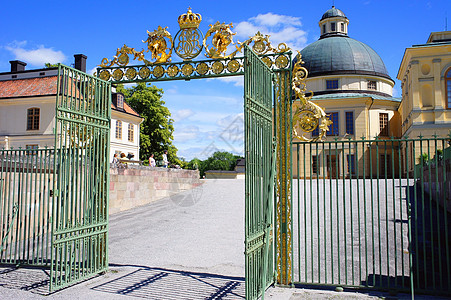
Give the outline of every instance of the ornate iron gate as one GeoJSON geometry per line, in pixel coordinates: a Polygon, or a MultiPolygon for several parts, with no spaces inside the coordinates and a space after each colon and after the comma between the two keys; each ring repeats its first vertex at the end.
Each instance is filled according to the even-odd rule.
{"type": "Polygon", "coordinates": [[[273,103],[273,71],[246,45],[245,50],[245,61],[244,74],[245,84],[244,89],[245,139],[246,172],[245,193],[245,257],[246,299],[256,299],[260,296],[264,297],[264,290],[274,282],[273,274],[274,270],[273,255],[273,214],[274,160],[274,149],[272,133],[273,119],[272,107],[273,103]]]}
{"type": "Polygon", "coordinates": [[[52,207],[52,229],[50,285],[51,292],[80,281],[107,270],[108,266],[108,255],[107,251],[108,237],[108,200],[109,178],[109,146],[111,99],[111,84],[74,69],[59,64],[55,122],[55,140],[54,185],[52,207]]]}

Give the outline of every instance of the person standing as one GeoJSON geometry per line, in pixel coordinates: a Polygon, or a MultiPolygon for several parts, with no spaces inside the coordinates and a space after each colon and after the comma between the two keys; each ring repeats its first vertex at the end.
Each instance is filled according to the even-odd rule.
{"type": "Polygon", "coordinates": [[[163,167],[167,168],[169,164],[167,156],[168,151],[166,150],[164,150],[164,152],[162,156],[163,158],[163,167]]]}
{"type": "Polygon", "coordinates": [[[118,158],[118,154],[116,153],[115,152],[113,157],[112,164],[113,162],[114,166],[118,166],[117,165],[119,162],[118,158]]]}
{"type": "Polygon", "coordinates": [[[154,158],[154,154],[151,154],[149,158],[149,166],[154,167],[156,166],[156,162],[154,158]]]}

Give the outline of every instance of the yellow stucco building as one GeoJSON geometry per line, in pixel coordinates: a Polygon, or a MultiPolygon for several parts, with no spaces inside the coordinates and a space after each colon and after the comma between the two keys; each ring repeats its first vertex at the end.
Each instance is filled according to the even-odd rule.
{"type": "MultiPolygon", "coordinates": [[[[319,23],[321,35],[318,40],[304,48],[301,52],[305,67],[309,73],[306,82],[307,90],[313,93],[312,101],[324,109],[333,123],[324,140],[330,143],[309,145],[305,150],[298,147],[295,141],[293,148],[293,176],[300,177],[334,178],[352,177],[358,174],[369,176],[387,172],[387,161],[409,159],[407,166],[390,167],[388,173],[396,175],[411,170],[416,163],[415,157],[426,151],[421,143],[410,149],[411,154],[405,152],[402,144],[399,151],[391,151],[399,145],[390,142],[391,138],[445,137],[450,134],[451,126],[451,31],[432,32],[425,44],[415,45],[406,49],[397,76],[402,83],[402,98],[393,97],[394,82],[389,75],[382,59],[372,48],[348,35],[349,20],[343,12],[333,6],[324,13],[319,23]],[[375,142],[369,142],[358,149],[359,145],[348,142],[361,139],[375,142]]],[[[319,134],[317,130],[305,136],[309,138],[319,134]]],[[[293,111],[298,105],[295,101],[293,111]]]]}
{"type": "Polygon", "coordinates": [[[414,138],[421,136],[431,136],[433,135],[444,136],[448,135],[451,128],[451,31],[431,33],[426,44],[416,45],[406,49],[398,72],[397,77],[402,83],[402,101],[399,107],[399,113],[401,114],[402,130],[402,135],[414,138]]]}
{"type": "MultiPolygon", "coordinates": [[[[375,145],[367,144],[361,150],[357,144],[349,144],[349,140],[372,140],[376,138],[384,140],[400,136],[400,116],[398,110],[402,99],[392,96],[394,83],[379,55],[369,46],[348,36],[348,29],[349,21],[345,14],[339,9],[333,7],[324,13],[319,23],[321,34],[319,40],[309,45],[301,51],[304,67],[309,71],[306,83],[307,90],[313,92],[312,101],[324,109],[333,123],[329,129],[325,141],[337,141],[329,144],[314,144],[306,149],[300,149],[299,155],[296,143],[293,148],[293,176],[298,177],[298,167],[306,177],[332,178],[353,177],[358,173],[363,174],[363,166],[370,162],[361,163],[368,151],[377,152],[375,145]],[[298,162],[298,156],[303,157],[298,162]]],[[[313,131],[308,137],[318,136],[318,131],[313,131]]],[[[377,173],[375,160],[370,163],[375,166],[371,171],[377,173]]],[[[390,158],[390,154],[379,158],[385,160],[390,158]]],[[[365,175],[370,172],[370,168],[366,168],[365,175]]]]}

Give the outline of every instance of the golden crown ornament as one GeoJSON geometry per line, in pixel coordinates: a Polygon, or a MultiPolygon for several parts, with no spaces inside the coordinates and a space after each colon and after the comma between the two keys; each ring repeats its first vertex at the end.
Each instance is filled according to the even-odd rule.
{"type": "Polygon", "coordinates": [[[203,48],[202,42],[203,38],[203,34],[198,28],[202,18],[200,14],[196,14],[191,11],[191,8],[189,8],[187,13],[179,16],[178,21],[180,29],[177,33],[174,38],[174,50],[179,57],[186,61],[191,60],[196,57],[200,54],[203,48]]]}
{"type": "Polygon", "coordinates": [[[181,30],[182,29],[189,29],[194,28],[192,29],[198,28],[200,23],[202,20],[202,18],[200,14],[196,14],[191,11],[191,8],[188,8],[188,12],[185,14],[183,14],[178,17],[178,22],[181,30]]]}

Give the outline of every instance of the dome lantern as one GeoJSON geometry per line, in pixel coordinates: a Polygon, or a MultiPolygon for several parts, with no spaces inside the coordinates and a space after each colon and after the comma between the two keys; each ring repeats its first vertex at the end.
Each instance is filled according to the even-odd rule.
{"type": "Polygon", "coordinates": [[[321,38],[332,36],[348,36],[348,31],[347,26],[348,28],[349,21],[345,14],[340,10],[332,6],[332,8],[325,12],[319,22],[321,33],[321,38]]]}

